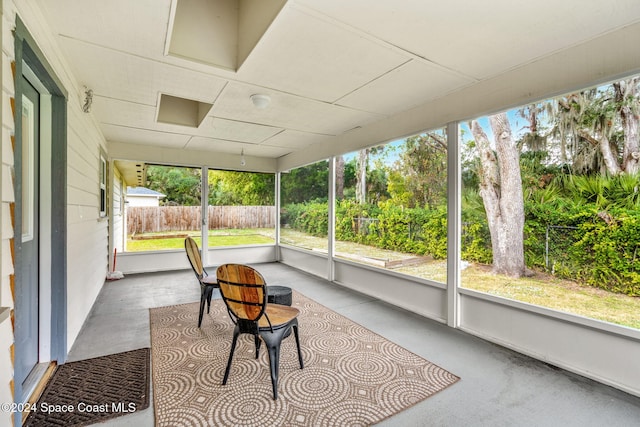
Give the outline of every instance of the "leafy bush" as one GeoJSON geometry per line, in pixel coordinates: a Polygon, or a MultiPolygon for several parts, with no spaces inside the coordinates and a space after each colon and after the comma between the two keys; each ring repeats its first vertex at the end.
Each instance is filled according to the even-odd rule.
{"type": "MultiPolygon", "coordinates": [[[[562,197],[554,191],[553,197],[538,197],[532,194],[525,203],[525,226],[524,235],[525,261],[529,268],[551,271],[557,277],[576,280],[582,283],[633,296],[640,296],[640,211],[631,203],[621,207],[613,204],[606,210],[600,210],[602,199],[594,196],[591,204],[577,198],[562,197]],[[550,230],[555,233],[551,246],[554,251],[552,262],[547,267],[547,234],[550,230]]],[[[447,257],[447,214],[445,206],[432,209],[404,208],[387,201],[376,205],[361,205],[351,200],[341,200],[336,207],[336,239],[343,241],[349,241],[386,249],[443,259],[447,257]]],[[[464,260],[490,264],[492,260],[490,235],[484,211],[478,203],[479,195],[468,193],[463,201],[461,255],[464,260]]],[[[328,210],[326,202],[317,201],[308,203],[286,205],[281,215],[283,222],[295,229],[316,236],[326,236],[328,228],[328,210]]]]}
{"type": "Polygon", "coordinates": [[[608,212],[609,216],[604,220],[602,213],[593,221],[582,224],[580,228],[582,238],[575,244],[575,256],[580,258],[582,269],[579,273],[579,277],[589,284],[600,288],[633,296],[640,296],[640,214],[636,211],[622,211],[618,213],[608,212]]]}
{"type": "Polygon", "coordinates": [[[284,206],[281,212],[281,225],[287,225],[294,229],[305,232],[313,236],[324,237],[328,236],[328,206],[326,202],[319,202],[316,201],[307,203],[289,204],[284,206]]]}
{"type": "Polygon", "coordinates": [[[555,203],[539,204],[524,204],[527,215],[525,234],[525,246],[527,266],[545,269],[546,232],[548,226],[564,227],[552,244],[562,246],[556,249],[562,261],[549,266],[552,273],[558,277],[576,280],[580,282],[612,291],[640,297],[640,213],[637,209],[613,208],[606,210],[598,210],[596,202],[590,204],[574,203],[570,200],[562,199],[555,203]]]}

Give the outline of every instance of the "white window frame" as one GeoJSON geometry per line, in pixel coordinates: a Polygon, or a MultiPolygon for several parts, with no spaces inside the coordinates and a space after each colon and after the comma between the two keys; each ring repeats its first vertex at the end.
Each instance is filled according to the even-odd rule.
{"type": "Polygon", "coordinates": [[[99,217],[103,218],[107,217],[108,208],[107,185],[107,174],[108,170],[107,161],[105,154],[101,150],[99,157],[99,217]]]}

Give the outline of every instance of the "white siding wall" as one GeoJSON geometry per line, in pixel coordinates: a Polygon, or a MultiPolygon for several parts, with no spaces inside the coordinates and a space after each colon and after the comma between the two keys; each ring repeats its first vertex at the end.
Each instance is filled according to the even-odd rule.
{"type": "Polygon", "coordinates": [[[140,206],[159,206],[159,200],[157,197],[141,196],[133,196],[129,195],[131,196],[127,196],[128,204],[129,207],[140,206]]]}
{"type": "MultiPolygon", "coordinates": [[[[4,20],[3,41],[3,59],[10,62],[14,57],[13,36],[10,30],[15,27],[15,19],[17,13],[37,43],[39,48],[68,93],[67,112],[67,289],[67,346],[71,347],[105,280],[108,263],[108,220],[99,217],[99,155],[101,148],[106,151],[106,144],[92,115],[83,113],[81,109],[81,87],[64,61],[64,57],[46,21],[33,2],[4,0],[3,5],[4,20]]],[[[11,142],[9,136],[13,134],[12,122],[6,109],[3,113],[3,154],[11,150],[5,146],[11,142]]],[[[11,95],[13,88],[10,66],[3,66],[3,99],[11,95]]],[[[7,255],[3,245],[3,265],[7,255]]],[[[3,349],[7,340],[0,336],[3,349]]],[[[0,385],[6,383],[6,379],[0,377],[0,385]]],[[[3,215],[3,230],[7,218],[3,215]]],[[[3,100],[5,106],[10,104],[3,100]]]]}
{"type": "Polygon", "coordinates": [[[129,203],[128,207],[139,206],[160,206],[160,202],[157,197],[141,196],[127,196],[127,200],[129,203]]]}
{"type": "MultiPolygon", "coordinates": [[[[9,349],[7,344],[13,341],[13,333],[11,323],[8,319],[8,313],[3,313],[0,308],[0,343],[2,343],[0,354],[0,403],[12,402],[13,398],[11,386],[11,382],[13,375],[13,369],[9,349]]],[[[0,411],[0,425],[5,426],[13,425],[11,418],[11,413],[7,411],[0,411]]]]}
{"type": "MultiPolygon", "coordinates": [[[[2,37],[2,52],[0,62],[0,68],[2,75],[2,97],[0,109],[1,119],[1,141],[2,147],[0,151],[0,222],[0,354],[0,402],[13,402],[13,390],[12,386],[13,372],[13,363],[11,355],[13,342],[13,333],[10,312],[13,308],[13,298],[10,285],[13,272],[13,264],[10,246],[10,240],[13,236],[13,230],[11,217],[10,204],[14,200],[12,179],[13,155],[11,140],[13,132],[13,119],[10,106],[10,100],[14,92],[13,80],[11,69],[12,38],[9,32],[11,26],[6,19],[7,15],[3,13],[0,19],[0,29],[2,37]]],[[[0,425],[6,426],[13,425],[11,414],[6,411],[0,411],[0,425]]]]}

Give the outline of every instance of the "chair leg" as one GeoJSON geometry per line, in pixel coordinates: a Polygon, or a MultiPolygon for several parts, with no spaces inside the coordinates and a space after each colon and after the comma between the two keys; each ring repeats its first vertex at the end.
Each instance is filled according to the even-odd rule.
{"type": "Polygon", "coordinates": [[[210,313],[210,309],[212,297],[214,287],[209,287],[207,290],[207,313],[210,313]]]}
{"type": "Polygon", "coordinates": [[[259,334],[263,339],[268,350],[270,367],[270,370],[274,400],[277,400],[277,387],[279,372],[279,362],[280,346],[285,333],[288,329],[288,327],[272,331],[264,331],[259,334]]]}
{"type": "Polygon", "coordinates": [[[258,334],[257,333],[254,337],[255,339],[255,346],[256,350],[255,357],[257,360],[259,356],[259,352],[261,345],[262,342],[258,334]]]}
{"type": "Polygon", "coordinates": [[[304,367],[299,338],[298,327],[297,321],[295,324],[291,326],[293,328],[297,349],[299,360],[300,368],[303,369],[304,367]]]}
{"type": "Polygon", "coordinates": [[[222,385],[226,385],[230,371],[231,366],[234,352],[240,332],[238,326],[236,326],[234,330],[234,333],[231,347],[227,365],[226,368],[223,380],[222,385]]]}
{"type": "Polygon", "coordinates": [[[200,306],[199,313],[198,328],[200,328],[202,322],[205,304],[206,300],[206,296],[204,290],[201,296],[200,306]]]}
{"type": "Polygon", "coordinates": [[[279,372],[279,361],[280,345],[276,345],[268,347],[269,353],[270,370],[272,385],[273,395],[273,399],[277,401],[277,387],[279,372]]]}

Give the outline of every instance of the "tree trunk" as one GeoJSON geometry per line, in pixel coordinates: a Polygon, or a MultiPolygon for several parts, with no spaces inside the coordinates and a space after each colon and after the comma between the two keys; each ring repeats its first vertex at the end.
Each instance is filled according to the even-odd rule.
{"type": "Polygon", "coordinates": [[[363,149],[358,152],[357,170],[356,183],[356,201],[360,204],[366,204],[366,175],[368,159],[369,151],[368,149],[363,149]]]}
{"type": "Polygon", "coordinates": [[[635,107],[630,105],[630,101],[637,102],[638,95],[638,85],[640,82],[640,78],[636,77],[632,79],[614,83],[614,88],[616,95],[616,99],[621,105],[620,113],[622,120],[624,136],[624,143],[623,156],[621,168],[628,174],[636,174],[640,169],[640,162],[639,123],[640,119],[637,104],[635,107]]]}
{"type": "Polygon", "coordinates": [[[336,198],[340,200],[344,198],[344,176],[345,168],[344,157],[341,155],[336,158],[336,162],[335,166],[336,170],[335,172],[336,182],[336,198]]]}
{"type": "Polygon", "coordinates": [[[610,141],[608,137],[603,133],[599,144],[601,153],[603,157],[608,174],[614,176],[620,174],[622,170],[621,169],[616,156],[612,150],[610,141]]]}
{"type": "Polygon", "coordinates": [[[470,127],[475,139],[481,163],[480,184],[480,194],[483,200],[491,236],[493,256],[493,272],[519,278],[526,273],[523,238],[524,226],[524,204],[519,162],[519,153],[511,132],[510,126],[506,114],[502,113],[488,118],[495,136],[497,158],[491,148],[488,137],[477,121],[472,121],[470,127]]]}

